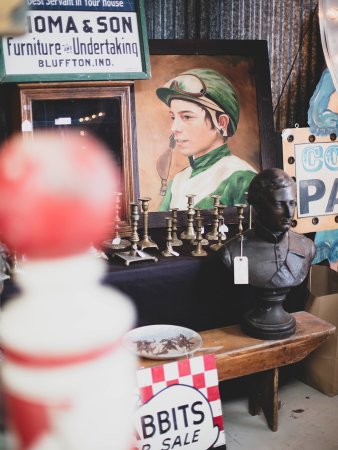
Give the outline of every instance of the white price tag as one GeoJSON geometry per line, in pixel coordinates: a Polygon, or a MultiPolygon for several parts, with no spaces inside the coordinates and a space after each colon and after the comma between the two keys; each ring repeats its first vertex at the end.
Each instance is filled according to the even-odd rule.
{"type": "Polygon", "coordinates": [[[222,224],[219,228],[220,233],[223,235],[225,235],[226,232],[228,232],[228,227],[224,224],[222,224]]]}
{"type": "Polygon", "coordinates": [[[171,250],[170,253],[175,256],[179,256],[179,253],[173,250],[171,250]]]}
{"type": "Polygon", "coordinates": [[[204,234],[204,226],[202,226],[201,229],[201,233],[204,234]]]}
{"type": "Polygon", "coordinates": [[[121,238],[119,237],[117,237],[113,239],[112,242],[113,245],[119,245],[121,241],[121,238]]]}
{"type": "Polygon", "coordinates": [[[143,258],[145,258],[147,255],[142,251],[138,249],[136,251],[139,256],[143,258]]]}
{"type": "Polygon", "coordinates": [[[234,283],[237,284],[248,284],[249,282],[248,265],[248,258],[245,256],[238,256],[234,258],[234,283]]]}

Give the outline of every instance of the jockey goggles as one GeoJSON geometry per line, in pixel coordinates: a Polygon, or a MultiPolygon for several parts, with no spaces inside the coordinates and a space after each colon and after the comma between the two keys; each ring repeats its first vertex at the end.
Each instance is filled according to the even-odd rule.
{"type": "Polygon", "coordinates": [[[207,92],[207,88],[205,84],[201,78],[194,74],[186,73],[187,74],[182,74],[170,80],[163,86],[162,90],[168,89],[176,92],[171,94],[169,94],[166,99],[165,102],[169,105],[170,100],[174,98],[179,98],[197,102],[208,108],[212,110],[221,112],[226,113],[223,108],[214,101],[207,92]]]}

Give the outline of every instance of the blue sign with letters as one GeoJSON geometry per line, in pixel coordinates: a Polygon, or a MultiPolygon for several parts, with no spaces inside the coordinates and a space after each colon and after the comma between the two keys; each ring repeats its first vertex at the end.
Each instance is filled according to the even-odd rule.
{"type": "Polygon", "coordinates": [[[324,229],[336,228],[338,221],[338,141],[336,135],[324,136],[316,136],[312,134],[308,128],[285,129],[282,135],[283,139],[284,169],[290,175],[295,177],[297,188],[297,215],[296,220],[297,224],[296,231],[306,232],[317,231],[324,229]]]}

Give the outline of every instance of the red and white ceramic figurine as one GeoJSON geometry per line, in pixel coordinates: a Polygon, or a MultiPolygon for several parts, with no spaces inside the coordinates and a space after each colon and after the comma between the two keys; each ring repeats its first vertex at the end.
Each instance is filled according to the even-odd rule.
{"type": "Polygon", "coordinates": [[[136,358],[123,347],[121,338],[134,324],[135,312],[131,302],[122,293],[99,284],[105,270],[105,262],[88,251],[90,245],[103,241],[115,215],[113,208],[118,176],[117,170],[107,149],[93,137],[82,137],[74,130],[61,137],[57,132],[37,133],[30,137],[18,135],[10,139],[0,150],[0,238],[13,250],[27,257],[15,279],[22,292],[7,303],[1,313],[1,345],[4,356],[2,367],[2,383],[4,391],[6,417],[13,449],[25,450],[128,450],[132,445],[136,358]]]}

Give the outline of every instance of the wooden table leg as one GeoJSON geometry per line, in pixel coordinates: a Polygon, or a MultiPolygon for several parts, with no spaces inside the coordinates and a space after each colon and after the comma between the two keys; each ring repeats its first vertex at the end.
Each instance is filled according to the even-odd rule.
{"type": "Polygon", "coordinates": [[[269,427],[273,431],[277,431],[278,425],[278,376],[279,374],[278,367],[270,370],[253,375],[249,391],[249,413],[252,415],[258,415],[262,409],[269,427]]]}

